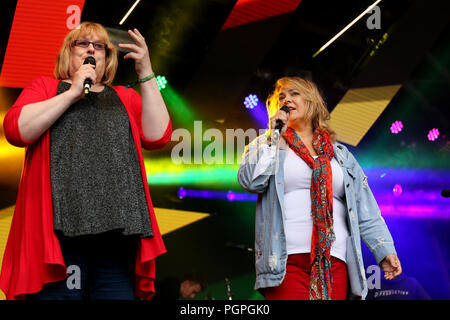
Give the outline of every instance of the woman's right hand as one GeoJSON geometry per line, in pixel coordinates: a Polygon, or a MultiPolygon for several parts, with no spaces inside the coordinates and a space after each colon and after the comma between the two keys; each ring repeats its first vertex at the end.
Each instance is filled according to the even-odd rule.
{"type": "Polygon", "coordinates": [[[274,116],[270,118],[270,124],[271,132],[273,132],[276,126],[277,122],[277,120],[281,120],[283,122],[283,126],[281,130],[280,135],[284,134],[286,132],[289,121],[289,114],[282,110],[278,110],[278,111],[274,116]]]}
{"type": "Polygon", "coordinates": [[[97,76],[95,70],[95,66],[91,64],[84,64],[80,66],[80,67],[74,74],[71,78],[72,84],[71,83],[71,88],[69,90],[77,100],[82,98],[84,95],[84,83],[85,79],[89,78],[91,79],[93,84],[97,83],[96,82],[96,78],[97,76]]]}

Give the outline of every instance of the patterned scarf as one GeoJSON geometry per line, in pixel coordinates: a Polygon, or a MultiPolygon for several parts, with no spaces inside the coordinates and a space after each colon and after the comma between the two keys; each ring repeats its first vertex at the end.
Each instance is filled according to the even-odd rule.
{"type": "Polygon", "coordinates": [[[289,127],[283,135],[289,146],[295,153],[305,161],[312,170],[311,189],[310,187],[311,199],[311,209],[313,221],[313,227],[311,245],[311,263],[310,286],[310,300],[331,300],[331,285],[332,281],[331,270],[331,259],[330,252],[332,243],[335,239],[335,235],[333,229],[333,205],[332,182],[332,172],[330,162],[334,156],[333,148],[329,134],[324,130],[316,129],[313,135],[312,144],[314,149],[318,156],[315,160],[311,155],[308,150],[294,130],[289,127]]]}

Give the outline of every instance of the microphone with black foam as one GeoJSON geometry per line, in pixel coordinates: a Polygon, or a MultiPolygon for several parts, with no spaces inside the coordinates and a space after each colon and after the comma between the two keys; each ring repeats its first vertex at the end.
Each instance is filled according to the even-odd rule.
{"type": "MultiPolygon", "coordinates": [[[[84,93],[87,94],[88,94],[90,89],[92,85],[92,81],[90,78],[86,78],[84,81],[84,93]]],[[[94,57],[92,56],[88,56],[84,61],[83,65],[84,64],[91,64],[95,66],[96,65],[96,61],[94,57]]]]}
{"type": "MultiPolygon", "coordinates": [[[[276,125],[274,129],[273,138],[274,142],[272,143],[277,144],[280,134],[281,130],[283,127],[283,123],[282,121],[278,119],[276,122],[276,125]]],[[[282,110],[289,114],[290,110],[290,108],[286,105],[279,109],[282,110]]]]}

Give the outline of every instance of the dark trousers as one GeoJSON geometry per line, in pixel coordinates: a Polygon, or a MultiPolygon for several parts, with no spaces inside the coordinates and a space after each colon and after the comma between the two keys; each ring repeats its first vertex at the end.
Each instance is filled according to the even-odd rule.
{"type": "Polygon", "coordinates": [[[135,300],[134,285],[135,276],[134,272],[136,252],[139,238],[135,236],[124,236],[117,232],[109,232],[104,234],[73,237],[58,236],[68,275],[67,279],[57,282],[45,284],[40,292],[28,296],[29,300],[135,300]]]}

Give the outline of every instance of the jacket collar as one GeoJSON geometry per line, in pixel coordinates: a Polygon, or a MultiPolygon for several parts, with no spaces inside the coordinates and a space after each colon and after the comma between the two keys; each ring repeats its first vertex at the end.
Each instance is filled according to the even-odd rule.
{"type": "MultiPolygon", "coordinates": [[[[352,170],[355,164],[353,160],[349,157],[349,152],[347,148],[343,145],[337,142],[336,141],[333,145],[335,156],[340,165],[344,167],[352,170]]],[[[279,149],[287,150],[289,147],[286,142],[283,138],[280,138],[278,145],[279,149]]]]}

